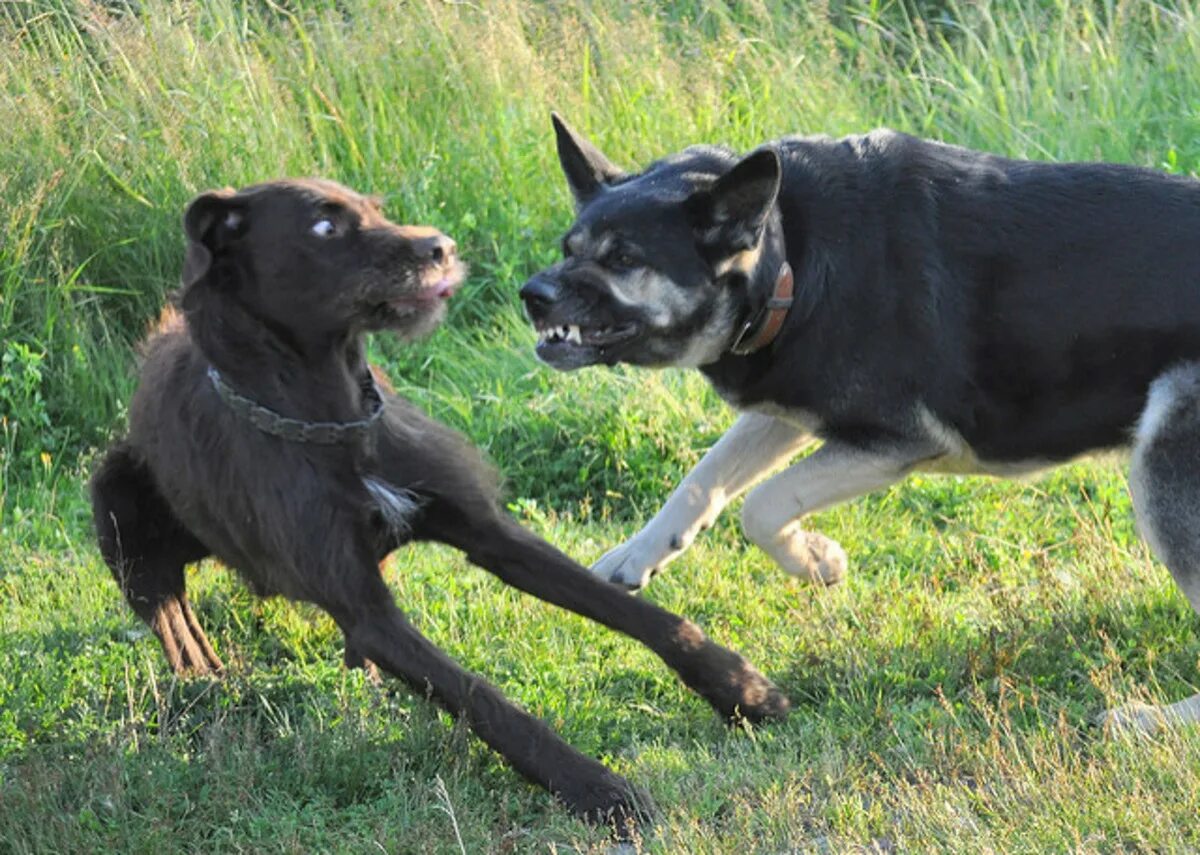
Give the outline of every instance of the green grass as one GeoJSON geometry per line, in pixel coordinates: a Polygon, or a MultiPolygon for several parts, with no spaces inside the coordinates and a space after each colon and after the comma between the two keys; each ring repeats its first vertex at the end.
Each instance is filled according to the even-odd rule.
{"type": "MultiPolygon", "coordinates": [[[[504,471],[508,501],[531,526],[585,562],[634,532],[732,417],[694,375],[616,370],[557,375],[538,365],[513,296],[526,275],[553,258],[571,207],[556,167],[547,113],[555,107],[630,166],[699,140],[749,147],[784,132],[851,133],[882,125],[1008,154],[1049,159],[1112,159],[1192,174],[1200,170],[1200,17],[1187,2],[783,3],[676,2],[314,2],[14,0],[0,9],[0,664],[0,852],[177,851],[460,852],[509,852],[603,849],[604,836],[577,823],[419,697],[371,688],[340,668],[340,638],[328,620],[306,609],[254,599],[222,569],[205,565],[189,580],[199,611],[232,674],[220,683],[173,681],[155,644],[121,603],[91,544],[82,484],[95,451],[120,425],[133,381],[133,345],[176,280],[182,252],[178,215],[193,192],[288,174],[323,174],[384,196],[395,219],[433,223],[455,236],[473,274],[444,329],[412,349],[380,337],[372,347],[405,394],[472,437],[504,471]]],[[[727,731],[642,648],[507,590],[444,549],[413,549],[394,558],[388,574],[407,609],[434,639],[586,750],[653,792],[663,817],[642,845],[652,852],[1033,851],[1193,851],[1200,847],[1200,735],[1194,730],[1142,741],[1100,739],[1086,724],[1104,706],[1137,697],[1175,700],[1197,689],[1196,616],[1135,538],[1119,462],[1073,466],[1029,484],[924,477],[814,519],[813,526],[841,541],[856,563],[846,586],[819,592],[790,581],[741,540],[734,509],[646,594],[694,619],[772,674],[796,703],[789,722],[749,733],[727,731]]]]}

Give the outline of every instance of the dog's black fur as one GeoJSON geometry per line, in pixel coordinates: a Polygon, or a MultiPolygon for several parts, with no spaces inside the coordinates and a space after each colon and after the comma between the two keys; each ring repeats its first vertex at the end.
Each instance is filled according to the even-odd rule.
{"type": "Polygon", "coordinates": [[[623,823],[638,817],[646,805],[626,781],[564,744],[545,724],[512,706],[487,682],[464,671],[417,633],[397,608],[376,565],[390,551],[410,541],[435,540],[450,544],[509,584],[632,636],[649,646],[725,716],[754,720],[786,714],[787,700],[741,657],[709,641],[694,624],[622,594],[517,525],[498,505],[495,480],[473,447],[401,399],[375,389],[364,353],[363,333],[384,328],[410,337],[434,328],[462,274],[453,242],[431,228],[395,226],[382,217],[378,204],[330,181],[278,182],[199,196],[184,215],[188,246],[179,313],[170,312],[145,346],[140,382],[130,409],[129,434],[111,449],[91,482],[100,549],[134,611],[154,629],[173,668],[180,673],[213,673],[223,668],[185,598],[184,566],[211,554],[237,570],[259,593],[315,603],[331,615],[345,634],[347,665],[376,664],[458,715],[526,777],[550,790],[581,816],[623,823]],[[280,419],[319,426],[324,443],[274,435],[280,419]],[[252,415],[236,411],[221,385],[256,408],[252,415]],[[329,424],[365,423],[328,442],[329,424]],[[370,419],[382,395],[381,417],[370,419]]]}
{"type": "Polygon", "coordinates": [[[641,333],[596,353],[554,342],[540,349],[549,363],[569,368],[592,362],[674,363],[700,335],[714,337],[713,357],[698,366],[726,399],[742,409],[764,403],[813,414],[819,436],[870,445],[923,434],[912,412],[917,401],[961,435],[982,461],[1059,461],[1096,449],[1124,445],[1145,403],[1149,383],[1171,365],[1200,355],[1200,182],[1145,169],[1111,164],[1056,164],[1016,161],[886,131],[845,139],[785,138],[741,160],[724,148],[694,147],[629,176],[587,157],[597,152],[560,124],[560,150],[580,208],[565,244],[582,231],[613,234],[629,262],[651,266],[687,296],[687,309],[661,328],[644,322],[649,306],[622,304],[605,291],[619,260],[589,256],[587,245],[526,284],[526,308],[537,327],[637,325],[641,333]],[[727,352],[732,335],[765,302],[785,257],[795,271],[797,300],[774,344],[747,357],[727,352]],[[763,260],[747,279],[743,271],[717,277],[714,265],[761,241],[763,260]],[[716,203],[734,215],[723,220],[711,212],[716,203]],[[712,313],[727,313],[713,330],[712,313]]]}
{"type": "MultiPolygon", "coordinates": [[[[1200,181],[1129,166],[1093,163],[1052,164],[1012,160],[888,131],[841,139],[784,138],[740,158],[727,149],[699,145],[627,175],[555,116],[559,157],[577,204],[577,220],[564,237],[565,260],[534,276],[521,290],[544,360],[561,369],[614,362],[698,367],[725,399],[745,412],[637,536],[602,557],[594,569],[604,578],[638,589],[714,520],[726,503],[796,455],[812,435],[825,441],[818,450],[750,492],[742,509],[746,534],[790,573],[831,583],[841,578],[847,558],[839,545],[798,525],[804,514],[893,483],[915,469],[1015,475],[1100,449],[1134,446],[1131,482],[1140,528],[1197,610],[1200,606],[1200,285],[1200,181]],[[767,305],[784,306],[793,276],[796,295],[777,335],[767,305]]],[[[1200,695],[1162,709],[1119,710],[1110,720],[1149,729],[1161,717],[1200,721],[1200,695]]]]}

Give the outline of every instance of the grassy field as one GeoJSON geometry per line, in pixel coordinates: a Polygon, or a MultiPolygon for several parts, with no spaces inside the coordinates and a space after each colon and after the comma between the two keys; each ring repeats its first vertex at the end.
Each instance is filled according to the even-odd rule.
{"type": "MultiPolygon", "coordinates": [[[[693,375],[616,370],[557,375],[537,364],[514,297],[525,276],[554,257],[571,208],[555,162],[547,112],[558,109],[620,162],[633,165],[698,140],[748,147],[786,132],[844,134],[882,125],[1016,156],[1120,161],[1200,173],[1200,15],[1187,2],[850,2],[449,2],[177,0],[9,0],[0,18],[0,852],[604,852],[605,835],[578,823],[423,700],[340,669],[340,637],[329,620],[305,608],[255,600],[221,567],[203,565],[189,580],[200,616],[232,673],[220,682],[173,680],[154,641],[125,607],[92,545],[82,486],[95,451],[120,427],[133,376],[132,345],[176,281],[181,260],[180,210],[194,192],[287,174],[322,174],[384,196],[394,219],[436,224],[457,238],[473,272],[444,329],[406,350],[382,336],[371,347],[405,394],[472,437],[504,471],[512,512],[585,563],[634,532],[733,417],[693,375]]],[[[1200,734],[1195,729],[1151,739],[1105,739],[1087,724],[1105,706],[1133,699],[1175,700],[1197,690],[1197,618],[1135,536],[1120,460],[1099,460],[1019,484],[962,478],[918,478],[812,521],[846,547],[855,564],[847,584],[819,592],[788,579],[742,540],[732,511],[645,595],[696,619],[717,639],[742,651],[790,693],[795,711],[786,724],[730,732],[637,645],[515,594],[444,549],[419,548],[394,557],[388,575],[409,613],[440,645],[655,796],[661,819],[638,844],[650,853],[1189,851],[1200,850],[1200,734]]]]}

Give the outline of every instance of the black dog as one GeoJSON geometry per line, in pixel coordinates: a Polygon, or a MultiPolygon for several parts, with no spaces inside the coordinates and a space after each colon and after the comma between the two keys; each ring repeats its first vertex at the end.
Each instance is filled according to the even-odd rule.
{"type": "Polygon", "coordinates": [[[420,635],[398,610],[377,568],[382,557],[409,540],[437,540],[464,550],[469,559],[517,588],[619,630],[645,643],[724,716],[757,720],[786,713],[787,700],[741,657],[710,642],[695,625],[602,583],[499,511],[492,476],[466,441],[376,385],[364,356],[363,333],[388,328],[408,337],[434,328],[463,273],[452,241],[433,229],[396,226],[384,219],[376,203],[329,181],[285,181],[199,196],[184,215],[188,249],[181,300],[184,318],[172,313],[146,344],[139,387],[131,404],[129,436],[109,451],[91,485],[100,548],[131,606],[153,629],[176,672],[210,673],[223,668],[185,598],[184,565],[211,554],[238,570],[258,593],[314,602],[330,614],[345,634],[347,665],[374,663],[466,719],[475,732],[527,778],[547,788],[584,817],[624,822],[639,817],[639,799],[626,781],[569,747],[541,722],[511,705],[490,684],[464,671],[420,635]]]}
{"type": "MultiPolygon", "coordinates": [[[[1123,165],[1019,162],[882,130],[858,138],[786,138],[740,158],[724,148],[695,147],[626,175],[555,116],[559,156],[579,211],[563,242],[565,260],[532,278],[520,292],[539,335],[538,356],[559,369],[620,362],[698,367],[742,415],[638,536],[602,557],[595,569],[602,577],[636,589],[682,551],[732,499],[788,460],[813,437],[825,441],[821,448],[750,493],[742,511],[745,533],[790,573],[833,583],[845,572],[845,554],[836,543],[799,527],[805,514],[896,482],[915,469],[1010,474],[1043,468],[1094,450],[1133,445],[1132,488],[1141,530],[1196,609],[1200,605],[1200,182],[1123,165]]],[[[1167,708],[1131,707],[1111,714],[1112,724],[1154,728],[1162,718],[1200,719],[1200,695],[1167,708]]]]}

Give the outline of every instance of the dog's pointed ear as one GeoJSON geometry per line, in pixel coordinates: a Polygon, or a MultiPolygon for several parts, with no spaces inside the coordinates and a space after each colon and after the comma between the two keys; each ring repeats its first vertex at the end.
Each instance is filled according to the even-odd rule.
{"type": "Polygon", "coordinates": [[[594,196],[604,185],[621,176],[623,172],[609,161],[595,146],[576,132],[555,112],[551,116],[555,132],[557,149],[562,168],[577,205],[581,206],[594,196]]]}
{"type": "Polygon", "coordinates": [[[782,166],[777,152],[771,148],[764,148],[751,153],[737,163],[710,187],[696,193],[689,200],[694,223],[703,243],[715,249],[735,252],[749,249],[757,245],[768,217],[775,204],[780,189],[782,166]]]}
{"type": "Polygon", "coordinates": [[[214,254],[229,240],[243,231],[245,227],[245,210],[233,189],[226,189],[206,192],[196,197],[189,205],[184,215],[183,224],[187,242],[187,252],[180,283],[185,294],[209,272],[214,254]]]}

